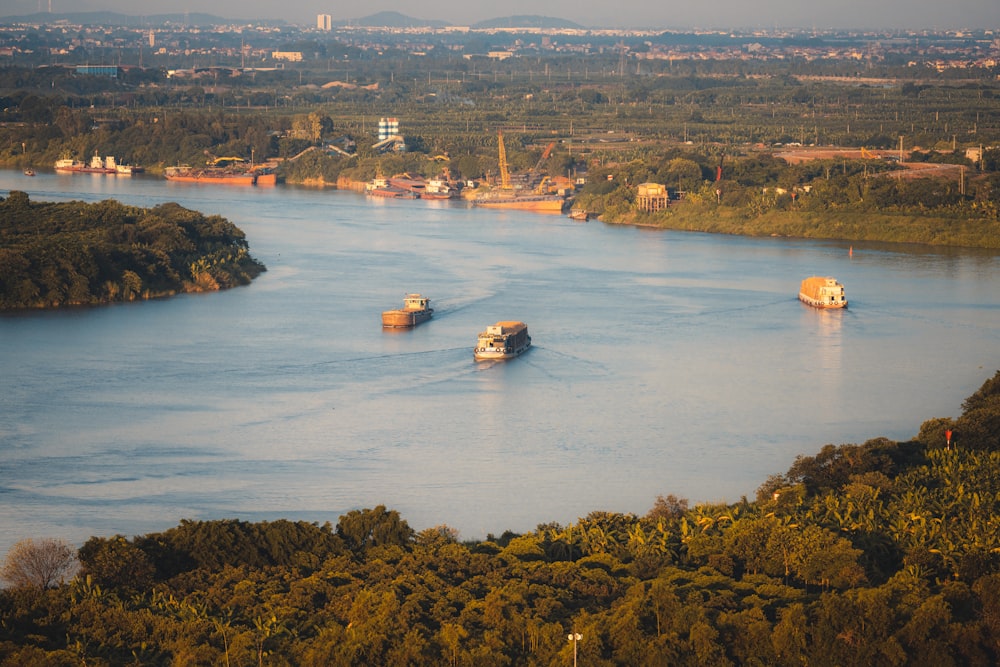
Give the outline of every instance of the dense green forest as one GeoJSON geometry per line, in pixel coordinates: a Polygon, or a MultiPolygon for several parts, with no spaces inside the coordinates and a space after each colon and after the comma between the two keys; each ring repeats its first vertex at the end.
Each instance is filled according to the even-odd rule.
{"type": "Polygon", "coordinates": [[[126,206],[112,199],[92,204],[77,201],[64,203],[32,202],[24,191],[11,191],[5,199],[0,199],[0,310],[96,304],[154,298],[184,292],[215,290],[247,284],[266,268],[249,254],[244,232],[221,216],[206,216],[170,202],[148,209],[126,206]]]}
{"type": "Polygon", "coordinates": [[[928,419],[908,443],[876,438],[861,444],[827,445],[762,483],[754,500],[694,506],[672,495],[660,496],[645,516],[594,511],[570,525],[542,524],[535,531],[464,542],[446,525],[415,532],[398,513],[381,506],[348,512],[334,526],[284,520],[252,524],[238,520],[186,521],[167,531],[134,537],[93,537],[76,551],[60,540],[24,540],[10,550],[1,571],[9,586],[0,593],[0,665],[568,665],[577,651],[580,665],[834,665],[994,665],[1000,662],[1000,375],[999,371],[963,403],[961,417],[928,419]]]}

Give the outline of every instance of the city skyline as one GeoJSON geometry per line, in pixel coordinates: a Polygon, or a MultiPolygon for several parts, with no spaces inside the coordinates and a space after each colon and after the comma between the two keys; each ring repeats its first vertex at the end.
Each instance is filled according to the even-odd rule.
{"type": "Polygon", "coordinates": [[[831,0],[827,3],[807,5],[791,0],[707,0],[703,2],[667,5],[646,0],[624,6],[608,3],[551,0],[543,5],[523,0],[511,0],[502,7],[447,0],[430,0],[417,4],[395,0],[385,0],[362,7],[347,7],[325,0],[293,0],[281,4],[259,0],[217,0],[208,7],[182,4],[168,0],[14,0],[1,13],[10,16],[51,10],[55,13],[98,11],[113,11],[136,16],[151,14],[198,12],[234,19],[278,19],[304,26],[314,26],[317,14],[330,14],[335,24],[386,11],[398,12],[416,19],[444,21],[454,25],[468,25],[487,20],[511,16],[536,15],[568,20],[589,28],[736,29],[804,28],[820,30],[835,29],[1000,29],[1000,4],[993,0],[957,0],[948,4],[919,0],[831,0]]]}

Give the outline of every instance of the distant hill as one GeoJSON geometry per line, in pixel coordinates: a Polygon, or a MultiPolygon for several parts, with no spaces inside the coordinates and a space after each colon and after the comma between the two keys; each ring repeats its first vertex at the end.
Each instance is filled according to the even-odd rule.
{"type": "Polygon", "coordinates": [[[470,27],[478,29],[505,28],[541,28],[564,29],[586,29],[585,27],[573,22],[564,19],[534,15],[516,15],[514,16],[495,18],[474,24],[470,27]]]}
{"type": "Polygon", "coordinates": [[[0,24],[7,25],[20,23],[37,24],[52,24],[64,22],[74,25],[120,26],[181,25],[206,26],[232,24],[285,25],[285,20],[264,20],[232,19],[196,12],[146,15],[136,16],[104,11],[106,12],[55,12],[51,13],[43,12],[14,16],[0,16],[0,24]]]}
{"type": "MultiPolygon", "coordinates": [[[[74,25],[127,26],[183,25],[206,26],[236,24],[287,25],[286,21],[275,19],[270,20],[226,18],[198,12],[140,15],[129,15],[107,11],[94,12],[40,12],[0,17],[0,26],[22,23],[35,24],[54,24],[64,22],[74,25]]],[[[337,25],[345,25],[371,27],[408,28],[417,27],[442,28],[455,25],[446,21],[415,18],[395,11],[383,11],[360,18],[336,22],[337,25]]],[[[587,29],[577,23],[563,19],[536,15],[516,15],[491,19],[474,24],[470,27],[480,29],[516,28],[569,29],[587,29]]]]}
{"type": "Polygon", "coordinates": [[[423,27],[442,28],[451,25],[447,21],[418,19],[393,11],[383,11],[361,18],[348,21],[338,22],[338,25],[349,25],[371,27],[392,27],[396,28],[423,27]]]}

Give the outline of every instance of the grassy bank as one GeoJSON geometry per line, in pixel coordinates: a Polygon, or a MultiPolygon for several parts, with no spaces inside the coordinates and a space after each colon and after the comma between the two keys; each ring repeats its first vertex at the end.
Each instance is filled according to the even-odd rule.
{"type": "Polygon", "coordinates": [[[941,246],[1000,249],[1000,221],[977,218],[973,219],[936,215],[893,214],[850,211],[821,213],[771,210],[758,217],[748,218],[744,209],[710,204],[682,202],[673,205],[666,211],[654,214],[633,212],[600,216],[602,221],[612,224],[632,224],[679,230],[752,236],[775,236],[833,240],[923,244],[941,246]]]}

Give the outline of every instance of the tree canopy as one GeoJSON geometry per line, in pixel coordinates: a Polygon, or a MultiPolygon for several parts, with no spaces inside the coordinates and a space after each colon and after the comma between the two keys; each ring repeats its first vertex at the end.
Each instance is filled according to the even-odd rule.
{"type": "MultiPolygon", "coordinates": [[[[1000,660],[1000,453],[997,442],[1000,407],[999,371],[966,401],[958,419],[930,418],[911,442],[875,438],[862,444],[826,445],[816,455],[799,457],[785,473],[766,479],[754,501],[694,505],[673,495],[659,496],[646,516],[594,510],[572,525],[540,524],[535,531],[463,542],[447,525],[416,532],[397,513],[382,506],[348,511],[335,526],[283,520],[257,524],[236,520],[186,521],[164,532],[134,537],[91,538],[79,550],[80,574],[66,583],[59,572],[32,578],[27,589],[16,580],[0,596],[0,665],[63,664],[481,665],[566,665],[574,655],[566,633],[583,636],[575,643],[581,665],[994,665],[1000,660]]],[[[22,542],[8,556],[8,562],[24,563],[22,542]]]]}
{"type": "Polygon", "coordinates": [[[76,201],[64,203],[32,202],[24,191],[11,191],[6,199],[0,199],[0,310],[98,304],[159,297],[184,292],[214,290],[246,285],[266,268],[249,254],[244,232],[220,216],[207,216],[169,202],[146,210],[109,200],[91,204],[76,201]]]}

